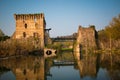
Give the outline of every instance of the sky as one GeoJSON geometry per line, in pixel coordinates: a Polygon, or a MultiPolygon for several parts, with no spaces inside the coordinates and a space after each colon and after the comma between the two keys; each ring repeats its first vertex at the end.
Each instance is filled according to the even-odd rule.
{"type": "Polygon", "coordinates": [[[14,33],[15,29],[15,25],[14,14],[29,14],[40,13],[44,13],[46,22],[47,23],[46,28],[52,28],[52,30],[50,32],[50,36],[52,37],[69,35],[74,34],[72,33],[77,32],[79,24],[80,25],[84,27],[88,27],[90,25],[95,25],[95,27],[97,31],[105,28],[105,26],[109,25],[109,24],[112,20],[112,18],[117,17],[120,13],[120,0],[0,0],[0,28],[5,34],[10,36],[14,33]]]}

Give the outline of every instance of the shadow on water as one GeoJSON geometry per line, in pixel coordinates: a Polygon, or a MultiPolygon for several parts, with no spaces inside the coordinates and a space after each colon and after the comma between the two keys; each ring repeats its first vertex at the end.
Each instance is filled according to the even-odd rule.
{"type": "Polygon", "coordinates": [[[109,53],[103,54],[104,53],[96,54],[82,54],[81,59],[76,61],[74,59],[72,52],[63,52],[62,54],[58,54],[58,56],[53,58],[44,59],[44,57],[40,56],[26,55],[28,56],[22,56],[15,58],[16,57],[0,60],[0,80],[37,80],[82,80],[119,80],[120,78],[120,54],[109,53]]]}

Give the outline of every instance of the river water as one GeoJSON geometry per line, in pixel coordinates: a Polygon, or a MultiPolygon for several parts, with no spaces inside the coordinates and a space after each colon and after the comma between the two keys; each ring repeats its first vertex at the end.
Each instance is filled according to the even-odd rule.
{"type": "Polygon", "coordinates": [[[21,56],[16,58],[14,57],[7,59],[0,59],[0,80],[120,80],[120,54],[109,53],[93,54],[83,54],[81,59],[78,61],[74,60],[74,57],[72,53],[70,52],[63,52],[63,53],[54,58],[43,59],[45,58],[38,56],[31,56],[33,55],[25,56],[21,56]],[[68,63],[72,61],[73,63],[68,63]],[[63,63],[60,63],[61,62],[63,63]],[[65,62],[67,63],[64,63],[65,62]]]}

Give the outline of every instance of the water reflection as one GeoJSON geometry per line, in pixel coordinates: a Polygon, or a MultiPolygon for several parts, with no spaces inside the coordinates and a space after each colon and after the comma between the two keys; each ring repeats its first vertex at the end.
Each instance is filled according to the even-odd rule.
{"type": "Polygon", "coordinates": [[[79,60],[75,61],[75,63],[73,64],[65,64],[67,63],[61,64],[57,64],[57,65],[53,62],[54,60],[59,61],[74,61],[74,57],[72,53],[66,52],[68,53],[63,53],[58,56],[54,58],[51,58],[44,60],[44,58],[39,56],[23,56],[16,58],[12,58],[1,60],[0,58],[0,80],[119,80],[120,78],[120,54],[115,54],[111,53],[105,54],[82,54],[82,58],[79,60]]]}
{"type": "Polygon", "coordinates": [[[77,60],[78,67],[81,79],[86,80],[119,80],[120,78],[120,67],[119,69],[120,65],[120,54],[109,53],[105,54],[105,53],[103,54],[87,54],[87,55],[85,54],[83,55],[83,59],[79,60],[77,60]]]}
{"type": "Polygon", "coordinates": [[[68,65],[70,66],[52,66],[50,70],[50,72],[52,75],[52,77],[48,76],[47,75],[47,80],[80,80],[79,71],[75,69],[73,65],[68,65]]]}
{"type": "Polygon", "coordinates": [[[44,80],[44,59],[43,57],[31,56],[21,56],[23,57],[16,58],[12,58],[5,60],[0,60],[0,64],[1,70],[2,74],[1,72],[0,80],[8,80],[6,79],[7,75],[7,74],[11,75],[10,74],[14,75],[14,77],[13,79],[12,77],[8,79],[15,80],[44,80]],[[12,71],[12,73],[8,73],[10,71],[5,70],[8,69],[11,71],[12,71]],[[6,76],[2,77],[1,76],[3,75],[6,74],[6,76]],[[2,67],[6,67],[6,69],[5,68],[3,69],[2,67]]]}
{"type": "Polygon", "coordinates": [[[3,73],[2,73],[0,77],[0,80],[15,80],[15,76],[12,71],[8,71],[3,73]]]}

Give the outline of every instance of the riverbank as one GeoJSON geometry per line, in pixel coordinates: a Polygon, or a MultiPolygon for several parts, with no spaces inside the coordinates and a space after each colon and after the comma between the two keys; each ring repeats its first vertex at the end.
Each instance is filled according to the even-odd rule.
{"type": "Polygon", "coordinates": [[[98,53],[116,53],[120,54],[120,49],[115,49],[109,50],[111,49],[107,49],[103,50],[96,50],[93,52],[98,53]]]}
{"type": "Polygon", "coordinates": [[[37,56],[44,56],[44,54],[43,50],[35,50],[31,52],[21,53],[23,54],[17,53],[13,55],[3,55],[5,56],[1,55],[0,56],[0,60],[2,60],[12,58],[18,58],[22,56],[30,56],[28,55],[37,56]]]}
{"type": "Polygon", "coordinates": [[[19,39],[9,39],[5,41],[0,41],[0,57],[16,56],[19,55],[26,55],[33,52],[36,52],[36,50],[43,50],[43,48],[41,48],[40,43],[38,40],[36,43],[36,39],[35,39],[32,37],[29,38],[25,39],[27,38],[19,39]]]}
{"type": "Polygon", "coordinates": [[[61,51],[65,52],[63,51],[68,52],[72,52],[73,50],[73,48],[61,48],[61,51]]]}

